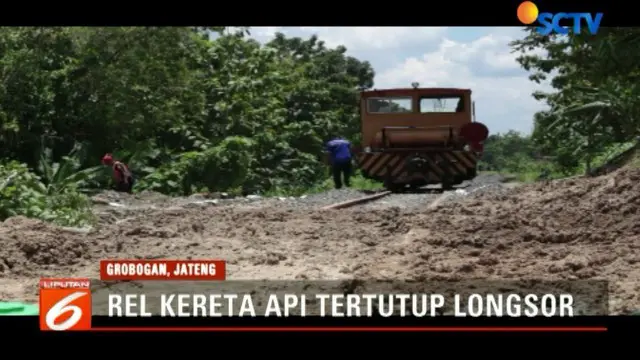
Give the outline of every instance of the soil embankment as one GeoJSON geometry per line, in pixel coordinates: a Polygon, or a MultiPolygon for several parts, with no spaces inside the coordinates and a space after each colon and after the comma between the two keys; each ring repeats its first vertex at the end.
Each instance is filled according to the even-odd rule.
{"type": "Polygon", "coordinates": [[[396,202],[390,207],[353,209],[322,212],[298,204],[302,199],[289,199],[191,204],[161,197],[138,202],[130,207],[97,206],[101,221],[96,228],[86,232],[61,229],[38,221],[19,217],[6,220],[0,228],[0,299],[37,300],[37,279],[42,276],[98,276],[98,260],[106,258],[220,258],[228,261],[228,279],[330,279],[353,278],[436,279],[472,278],[497,279],[608,279],[610,283],[612,313],[622,313],[640,307],[640,169],[622,169],[608,175],[596,178],[579,178],[520,186],[516,189],[501,188],[497,190],[472,192],[433,207],[416,208],[414,199],[408,198],[412,205],[404,207],[396,202]]]}

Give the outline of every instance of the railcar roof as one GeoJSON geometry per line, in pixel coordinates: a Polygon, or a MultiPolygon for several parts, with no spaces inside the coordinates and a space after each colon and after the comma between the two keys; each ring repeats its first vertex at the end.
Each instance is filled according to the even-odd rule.
{"type": "Polygon", "coordinates": [[[367,97],[382,96],[411,96],[417,93],[421,95],[462,95],[471,93],[471,89],[455,88],[394,88],[390,89],[380,89],[366,90],[361,93],[367,97]]]}

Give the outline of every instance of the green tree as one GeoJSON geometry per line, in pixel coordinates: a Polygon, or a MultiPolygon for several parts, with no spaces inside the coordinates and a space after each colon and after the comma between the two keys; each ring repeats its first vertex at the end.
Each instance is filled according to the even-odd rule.
{"type": "MultiPolygon", "coordinates": [[[[133,27],[85,28],[4,27],[0,29],[0,160],[21,162],[33,173],[47,179],[53,171],[41,161],[46,156],[46,164],[67,164],[64,177],[73,183],[71,175],[96,166],[104,153],[110,152],[130,164],[138,180],[135,191],[147,189],[182,195],[197,191],[224,191],[255,192],[310,187],[324,179],[326,170],[321,159],[322,143],[329,134],[338,133],[357,141],[359,132],[358,95],[360,89],[372,87],[374,74],[370,64],[347,55],[345,47],[329,48],[317,37],[307,39],[289,38],[280,33],[265,46],[247,37],[250,29],[174,27],[170,28],[133,27]],[[78,143],[82,143],[84,155],[64,159],[78,143]]],[[[103,188],[111,180],[104,176],[97,180],[103,188]]]]}
{"type": "Polygon", "coordinates": [[[566,169],[576,169],[578,161],[590,168],[594,159],[613,145],[634,140],[640,133],[640,121],[638,117],[640,88],[638,82],[640,71],[637,65],[640,55],[639,29],[626,28],[602,28],[596,37],[585,33],[578,34],[541,36],[532,29],[525,29],[528,35],[510,45],[522,55],[518,59],[523,68],[531,72],[530,80],[537,82],[549,79],[554,90],[550,93],[535,93],[535,97],[549,106],[549,110],[535,115],[534,142],[554,157],[557,164],[566,169]],[[532,55],[532,50],[536,50],[537,55],[532,55]]]}

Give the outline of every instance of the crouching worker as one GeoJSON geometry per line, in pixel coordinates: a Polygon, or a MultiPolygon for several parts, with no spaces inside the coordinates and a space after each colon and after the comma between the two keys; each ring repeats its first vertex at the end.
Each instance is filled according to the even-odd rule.
{"type": "Polygon", "coordinates": [[[102,164],[112,167],[113,175],[116,185],[116,191],[122,192],[131,193],[135,181],[131,172],[127,166],[123,163],[119,161],[114,160],[111,154],[106,154],[102,159],[102,164]]]}
{"type": "Polygon", "coordinates": [[[343,138],[336,137],[326,143],[326,147],[328,154],[333,177],[334,184],[336,189],[342,188],[343,182],[346,187],[350,187],[350,179],[352,171],[352,160],[351,143],[343,138]]]}

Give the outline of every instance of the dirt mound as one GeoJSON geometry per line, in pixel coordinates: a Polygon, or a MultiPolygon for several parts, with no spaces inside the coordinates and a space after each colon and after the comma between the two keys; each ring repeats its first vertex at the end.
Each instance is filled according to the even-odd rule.
{"type": "Polygon", "coordinates": [[[90,246],[86,243],[83,235],[48,224],[41,221],[22,217],[12,217],[3,222],[0,229],[0,275],[39,275],[46,274],[48,270],[71,269],[84,260],[92,258],[90,246]]]}
{"type": "Polygon", "coordinates": [[[0,229],[0,278],[5,296],[10,291],[13,298],[34,299],[37,293],[33,285],[41,275],[74,276],[97,276],[99,258],[220,258],[228,261],[228,277],[232,279],[340,279],[353,277],[386,279],[546,279],[550,280],[609,279],[611,286],[613,312],[624,312],[640,307],[640,198],[640,170],[624,169],[600,178],[575,179],[527,185],[505,193],[487,193],[416,212],[392,208],[384,210],[364,210],[314,211],[301,209],[218,207],[195,208],[165,207],[123,213],[118,220],[105,222],[86,234],[67,231],[34,220],[15,218],[7,220],[0,229]]]}
{"type": "MultiPolygon", "coordinates": [[[[404,234],[406,247],[400,253],[418,254],[407,257],[401,254],[396,259],[406,262],[406,266],[394,267],[395,276],[414,278],[481,278],[512,279],[533,278],[554,280],[567,279],[607,279],[611,281],[611,290],[614,295],[612,310],[625,312],[640,306],[640,170],[622,169],[605,177],[575,179],[534,184],[520,187],[506,195],[488,195],[442,206],[415,216],[410,220],[411,230],[404,234]]],[[[407,223],[404,218],[395,223],[407,223]]]]}
{"type": "Polygon", "coordinates": [[[130,194],[109,190],[105,190],[93,196],[93,198],[108,202],[132,205],[147,205],[151,204],[158,205],[166,204],[172,202],[173,198],[156,192],[148,191],[144,191],[134,194],[130,194]]]}

